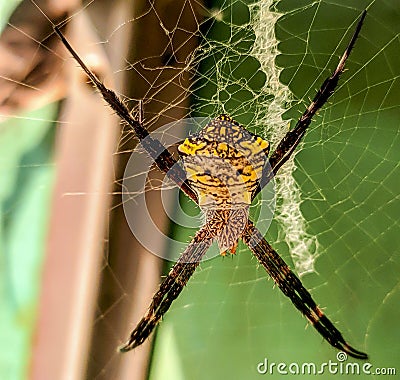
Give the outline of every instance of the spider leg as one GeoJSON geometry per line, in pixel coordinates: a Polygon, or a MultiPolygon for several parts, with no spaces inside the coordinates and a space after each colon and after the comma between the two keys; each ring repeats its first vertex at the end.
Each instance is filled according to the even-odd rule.
{"type": "Polygon", "coordinates": [[[118,349],[122,352],[126,352],[142,344],[147,339],[162,317],[167,311],[172,303],[179,295],[187,283],[212,243],[215,233],[210,230],[208,225],[204,225],[197,233],[178,260],[172,268],[167,276],[160,286],[159,290],[154,295],[148,310],[131,334],[127,342],[118,349]]]}
{"type": "Polygon", "coordinates": [[[243,241],[247,244],[260,263],[285,295],[289,298],[296,307],[331,345],[345,352],[352,357],[360,359],[368,359],[367,354],[359,351],[350,346],[344,339],[342,335],[325,315],[312,298],[309,292],[305,289],[300,280],[291,270],[279,255],[264,238],[251,221],[248,222],[242,236],[243,241]]]}
{"type": "Polygon", "coordinates": [[[338,83],[340,76],[344,70],[345,63],[351,52],[361,29],[366,15],[366,10],[364,10],[361,16],[354,33],[334,72],[330,77],[326,79],[310,104],[298,121],[294,129],[288,132],[280,142],[269,160],[269,164],[264,167],[258,186],[252,195],[252,199],[265,187],[282,165],[287,162],[300,142],[317,111],[325,104],[334,91],[338,83]]]}
{"type": "Polygon", "coordinates": [[[115,92],[107,88],[87,66],[72,47],[61,31],[58,26],[54,26],[54,30],[64,45],[85,72],[88,77],[107,103],[117,114],[122,120],[130,126],[142,145],[150,156],[155,162],[160,170],[165,173],[168,177],[176,183],[180,189],[186,193],[189,197],[197,203],[197,195],[190,187],[187,181],[185,172],[173,157],[169,151],[157,140],[151,137],[147,130],[143,126],[140,121],[135,120],[128,109],[115,92]]]}

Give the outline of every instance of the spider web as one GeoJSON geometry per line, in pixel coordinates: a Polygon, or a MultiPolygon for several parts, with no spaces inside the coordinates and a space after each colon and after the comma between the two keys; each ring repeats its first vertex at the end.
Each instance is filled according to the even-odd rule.
{"type": "MultiPolygon", "coordinates": [[[[177,60],[181,79],[187,73],[192,79],[188,92],[191,101],[182,116],[217,116],[220,112],[229,114],[242,124],[271,142],[273,148],[301,114],[325,78],[331,73],[349,40],[361,11],[368,6],[367,18],[336,92],[315,118],[295,158],[286,164],[276,179],[277,211],[265,238],[302,278],[303,283],[351,345],[369,354],[374,367],[396,367],[400,339],[395,323],[399,314],[398,162],[399,130],[399,7],[395,0],[377,1],[270,1],[261,2],[223,1],[206,4],[193,36],[201,38],[197,51],[185,61],[179,61],[179,52],[166,45],[167,65],[177,60]]],[[[336,352],[310,327],[305,331],[306,321],[272,283],[245,246],[240,244],[236,257],[217,258],[202,263],[185,290],[166,315],[158,330],[149,372],[150,378],[227,378],[238,379],[258,377],[257,364],[267,358],[271,362],[321,362],[336,358],[336,352]]],[[[95,325],[104,324],[114,338],[121,330],[106,320],[121,303],[130,301],[123,281],[113,265],[107,248],[106,261],[102,271],[117,284],[120,293],[107,303],[98,303],[95,325]]],[[[144,97],[133,93],[127,101],[134,108],[142,98],[146,125],[151,128],[160,120],[165,123],[175,120],[169,112],[175,107],[182,110],[182,97],[158,100],[156,111],[149,111],[154,96],[150,89],[156,82],[155,78],[144,97]]],[[[29,275],[19,272],[21,255],[28,247],[6,248],[3,259],[13,276],[5,269],[3,287],[8,299],[21,301],[17,278],[29,275]]],[[[88,361],[93,363],[89,378],[117,378],[116,364],[121,356],[113,351],[106,359],[89,352],[88,361]]],[[[18,238],[20,230],[10,228],[10,215],[17,215],[25,203],[11,190],[4,195],[3,220],[18,238]]],[[[187,242],[196,230],[185,215],[175,215],[171,233],[177,241],[187,242]]],[[[105,36],[102,44],[115,54],[115,38],[142,19],[144,12],[140,16],[126,19],[105,36]]],[[[37,169],[53,169],[44,153],[41,160],[35,158],[27,163],[17,158],[2,169],[13,167],[32,173],[37,169]]],[[[116,80],[140,66],[147,68],[149,61],[129,57],[113,72],[116,80]]],[[[26,125],[38,119],[57,121],[58,117],[52,110],[18,118],[26,125]]],[[[51,173],[27,186],[31,195],[52,181],[51,173]]],[[[128,151],[131,137],[121,134],[117,157],[128,151]]],[[[170,40],[180,32],[181,26],[165,23],[170,40]]],[[[189,215],[198,214],[181,198],[182,209],[189,215]]],[[[135,321],[129,320],[129,315],[120,315],[120,323],[133,327],[135,321]]],[[[168,78],[160,87],[161,91],[173,82],[168,78]]],[[[38,141],[46,134],[46,129],[38,130],[38,141]]],[[[136,360],[138,355],[133,352],[126,360],[136,360]]],[[[96,8],[96,0],[87,5],[87,9],[96,8]]],[[[115,184],[121,190],[121,178],[116,177],[115,184]]],[[[3,314],[4,324],[9,323],[9,315],[3,314]]],[[[8,187],[15,186],[15,179],[10,179],[8,187]]],[[[121,344],[126,335],[116,337],[121,344]]],[[[332,378],[326,372],[319,378],[332,378]]],[[[115,344],[106,339],[102,345],[115,344]]],[[[4,146],[13,145],[5,139],[4,146]]],[[[15,336],[6,341],[11,345],[15,336]]],[[[38,247],[38,262],[42,261],[38,247]]]]}

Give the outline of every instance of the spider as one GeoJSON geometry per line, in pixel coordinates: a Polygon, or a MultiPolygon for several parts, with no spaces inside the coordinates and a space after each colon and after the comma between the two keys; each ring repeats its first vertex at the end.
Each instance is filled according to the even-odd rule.
{"type": "Polygon", "coordinates": [[[315,328],[332,346],[357,359],[368,359],[367,354],[357,350],[348,344],[341,334],[316,303],[298,278],[257,229],[248,216],[248,209],[254,198],[273,177],[284,163],[290,158],[306,132],[315,114],[327,101],[333,93],[344,70],[345,63],[354,46],[366,15],[365,9],[361,15],[353,35],[336,68],[330,77],[325,80],[309,106],[304,112],[293,129],[287,132],[268,160],[269,143],[258,136],[251,133],[227,115],[221,115],[210,122],[199,132],[184,140],[178,148],[183,164],[179,163],[158,140],[152,138],[139,120],[135,119],[114,91],[107,88],[85,64],[66,39],[58,26],[54,26],[55,32],[108,104],[132,129],[142,145],[161,171],[165,173],[181,190],[200,206],[205,215],[205,224],[201,227],[168,274],[154,295],[148,310],[131,334],[127,342],[119,349],[124,353],[142,344],[149,336],[187,283],[211,244],[216,240],[223,256],[228,250],[234,255],[239,238],[243,240],[280,289],[315,328]]]}

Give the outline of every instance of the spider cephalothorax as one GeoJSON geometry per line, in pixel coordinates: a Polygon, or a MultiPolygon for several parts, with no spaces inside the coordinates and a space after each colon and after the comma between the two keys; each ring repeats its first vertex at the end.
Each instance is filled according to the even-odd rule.
{"type": "Polygon", "coordinates": [[[344,65],[354,46],[366,15],[364,10],[353,35],[335,70],[325,81],[293,129],[288,131],[268,160],[269,143],[249,132],[229,117],[222,115],[212,121],[198,133],[187,139],[178,147],[184,163],[182,168],[161,142],[151,137],[140,121],[134,119],[128,109],[115,93],[106,87],[88,68],[65,38],[57,26],[54,30],[110,106],[132,129],[148,153],[155,161],[159,169],[168,175],[180,189],[201,207],[206,215],[206,222],[196,234],[164,280],[155,294],[147,312],[132,332],[127,342],[119,349],[125,352],[137,347],[147,339],[171,304],[179,295],[187,283],[214,240],[218,241],[221,253],[227,250],[235,251],[238,239],[242,239],[279,288],[316,329],[333,347],[347,352],[350,356],[361,359],[367,359],[367,355],[355,349],[347,343],[340,332],[326,316],[299,279],[248,218],[248,209],[254,198],[271,179],[283,164],[289,160],[308,128],[314,115],[327,101],[333,93],[344,70],[344,65]]]}

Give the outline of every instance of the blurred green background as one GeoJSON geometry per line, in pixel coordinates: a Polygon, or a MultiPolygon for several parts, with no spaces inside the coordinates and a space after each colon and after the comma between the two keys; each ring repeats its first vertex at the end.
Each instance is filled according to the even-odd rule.
{"type": "MultiPolygon", "coordinates": [[[[395,1],[286,1],[275,2],[275,9],[282,14],[275,27],[280,53],[275,62],[282,69],[280,79],[293,93],[294,103],[283,116],[293,125],[326,77],[332,72],[345,48],[363,9],[368,7],[368,15],[355,48],[347,63],[337,91],[316,117],[296,156],[294,177],[301,191],[301,211],[305,219],[307,232],[316,236],[318,245],[314,257],[315,272],[302,276],[303,283],[351,345],[368,353],[373,367],[395,367],[400,358],[400,333],[396,323],[399,317],[400,281],[398,177],[400,101],[399,23],[400,5],[395,1]]],[[[160,325],[152,362],[151,379],[173,378],[189,379],[242,379],[259,378],[257,364],[267,358],[269,362],[321,363],[336,359],[337,352],[312,328],[288,300],[273,285],[246,247],[242,247],[235,257],[216,258],[202,264],[160,325]]],[[[211,6],[223,11],[223,21],[214,25],[207,35],[213,48],[200,66],[211,80],[199,90],[198,98],[207,99],[194,107],[199,114],[217,114],[225,111],[248,128],[254,125],[269,99],[262,89],[269,81],[260,71],[255,58],[249,56],[255,37],[251,27],[249,11],[245,2],[217,2],[211,6]],[[217,96],[228,100],[224,103],[214,101],[217,96]],[[217,64],[227,57],[228,64],[217,64]]],[[[266,237],[293,269],[294,264],[287,245],[282,238],[284,227],[274,220],[266,237]]],[[[175,228],[178,239],[189,239],[194,233],[175,228]]],[[[270,126],[265,125],[265,130],[256,130],[267,139],[271,133],[270,126]]],[[[326,372],[312,377],[330,379],[333,375],[326,372]]],[[[268,378],[279,378],[285,376],[275,372],[268,378]]],[[[358,378],[372,378],[366,375],[354,375],[358,378]]]]}
{"type": "MultiPolygon", "coordinates": [[[[57,115],[57,104],[53,104],[28,113],[21,114],[19,118],[14,118],[0,124],[0,276],[0,378],[9,380],[26,378],[26,373],[31,355],[43,259],[52,187],[55,173],[52,158],[55,132],[54,128],[57,115]]],[[[0,29],[4,26],[18,1],[0,1],[0,29]]]]}

